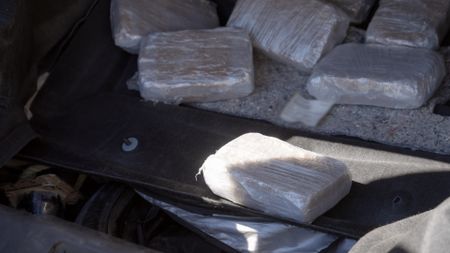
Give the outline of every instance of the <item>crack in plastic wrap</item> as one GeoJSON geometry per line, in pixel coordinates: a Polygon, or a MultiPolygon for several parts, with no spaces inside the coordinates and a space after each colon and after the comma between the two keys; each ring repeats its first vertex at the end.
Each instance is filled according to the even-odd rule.
{"type": "Polygon", "coordinates": [[[336,48],[319,63],[315,69],[307,84],[307,91],[319,100],[330,101],[335,101],[340,104],[353,104],[377,106],[398,109],[411,109],[418,108],[425,104],[441,84],[446,74],[446,67],[442,56],[436,52],[426,49],[403,47],[390,47],[379,45],[345,44],[336,48]]]}
{"type": "Polygon", "coordinates": [[[207,102],[242,97],[251,94],[254,88],[254,81],[252,47],[248,34],[243,30],[231,28],[218,28],[213,30],[197,30],[177,32],[151,34],[144,41],[139,57],[139,87],[141,95],[145,100],[159,101],[178,104],[184,102],[207,102]]]}
{"type": "Polygon", "coordinates": [[[255,46],[273,58],[295,66],[300,70],[309,72],[324,54],[328,52],[336,45],[340,43],[344,40],[349,24],[349,19],[345,13],[333,5],[314,0],[260,0],[256,1],[252,0],[239,0],[228,23],[228,26],[245,29],[249,32],[255,46]]]}
{"type": "Polygon", "coordinates": [[[219,21],[215,4],[207,0],[112,0],[111,7],[111,20],[113,35],[116,45],[131,53],[138,53],[141,39],[150,33],[157,32],[164,32],[185,30],[192,29],[205,29],[214,28],[219,26],[219,21]]]}
{"type": "Polygon", "coordinates": [[[450,15],[450,0],[381,0],[380,5],[368,28],[366,41],[369,43],[377,43],[389,45],[399,45],[434,49],[439,48],[441,42],[449,29],[450,15]]]}
{"type": "Polygon", "coordinates": [[[310,223],[315,219],[338,203],[350,191],[351,183],[351,177],[345,165],[337,160],[319,155],[313,152],[307,151],[275,138],[253,133],[239,137],[227,144],[214,154],[207,158],[201,169],[206,183],[213,193],[238,204],[260,211],[270,215],[304,223],[310,223]]]}

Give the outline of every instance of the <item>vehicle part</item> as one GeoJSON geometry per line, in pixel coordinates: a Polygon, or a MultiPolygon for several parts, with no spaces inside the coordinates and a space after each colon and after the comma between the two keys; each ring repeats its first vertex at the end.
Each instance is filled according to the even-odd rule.
{"type": "Polygon", "coordinates": [[[44,194],[40,196],[45,196],[44,192],[48,194],[56,198],[60,198],[63,204],[67,204],[72,205],[80,200],[81,196],[78,192],[69,185],[54,174],[46,174],[30,179],[22,179],[17,182],[13,184],[9,184],[1,187],[13,207],[17,207],[21,201],[23,197],[34,192],[44,194]]]}
{"type": "Polygon", "coordinates": [[[376,253],[393,252],[416,253],[426,253],[430,252],[437,253],[447,253],[450,245],[449,237],[450,231],[450,219],[449,215],[450,207],[450,200],[446,200],[436,208],[423,214],[417,215],[377,229],[368,234],[358,242],[350,252],[353,253],[376,253]]]}
{"type": "Polygon", "coordinates": [[[29,3],[26,1],[5,0],[0,2],[0,45],[0,146],[0,166],[4,165],[13,156],[31,140],[35,138],[35,134],[30,127],[27,121],[23,108],[27,99],[33,91],[33,87],[35,79],[35,69],[32,51],[32,32],[30,22],[29,3]]]}
{"type": "Polygon", "coordinates": [[[134,243],[165,252],[205,252],[218,253],[223,252],[221,248],[209,243],[212,242],[222,245],[210,239],[205,240],[173,220],[168,216],[158,207],[147,202],[134,192],[134,190],[126,186],[112,183],[109,183],[102,186],[87,202],[84,206],[76,219],[76,223],[134,243]]]}
{"type": "Polygon", "coordinates": [[[156,252],[106,235],[54,217],[48,216],[36,216],[28,213],[15,210],[4,206],[0,206],[0,215],[3,219],[0,219],[0,238],[3,238],[0,242],[0,252],[10,252],[33,253],[39,252],[60,253],[67,252],[82,253],[102,253],[106,252],[115,253],[121,253],[125,252],[132,253],[147,253],[156,252]]]}

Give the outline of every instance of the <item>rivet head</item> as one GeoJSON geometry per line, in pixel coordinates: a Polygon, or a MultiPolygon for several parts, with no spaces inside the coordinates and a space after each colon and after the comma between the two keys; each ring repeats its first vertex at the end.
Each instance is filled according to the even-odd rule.
{"type": "Polygon", "coordinates": [[[135,150],[138,147],[139,143],[138,139],[134,137],[124,138],[122,145],[122,150],[125,152],[131,152],[135,150]]]}

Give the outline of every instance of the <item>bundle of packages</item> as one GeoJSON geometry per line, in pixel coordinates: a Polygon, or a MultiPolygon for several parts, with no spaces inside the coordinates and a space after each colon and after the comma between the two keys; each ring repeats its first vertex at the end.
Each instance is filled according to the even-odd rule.
{"type": "Polygon", "coordinates": [[[254,133],[250,133],[239,137],[225,145],[214,154],[207,158],[201,169],[206,183],[213,193],[238,204],[263,212],[270,215],[305,223],[309,223],[337,204],[351,189],[351,177],[348,170],[344,164],[338,161],[300,148],[275,138],[254,133]]]}
{"type": "Polygon", "coordinates": [[[344,40],[349,26],[349,19],[347,15],[336,6],[315,0],[239,0],[228,22],[228,26],[245,29],[249,32],[255,47],[261,50],[268,55],[276,59],[292,65],[303,71],[311,71],[314,66],[322,56],[344,40]]]}
{"type": "Polygon", "coordinates": [[[400,109],[412,109],[420,107],[425,104],[438,88],[446,74],[446,67],[443,57],[437,52],[427,49],[392,46],[355,44],[351,43],[338,46],[319,63],[315,69],[307,84],[307,91],[319,100],[330,101],[340,104],[351,104],[368,105],[400,109]]]}
{"type": "Polygon", "coordinates": [[[325,0],[330,3],[334,4],[342,9],[350,18],[352,23],[356,23],[358,24],[363,22],[367,20],[368,17],[371,10],[375,4],[377,0],[325,0]]]}
{"type": "Polygon", "coordinates": [[[406,46],[428,48],[432,49],[439,48],[440,43],[448,31],[450,14],[450,0],[381,0],[380,5],[375,15],[368,28],[366,41],[370,43],[379,43],[389,45],[401,45],[406,46]]]}
{"type": "Polygon", "coordinates": [[[245,31],[232,28],[218,28],[210,30],[196,30],[162,33],[154,33],[145,38],[138,59],[139,74],[138,83],[141,95],[145,100],[159,101],[176,104],[184,102],[207,102],[241,97],[249,95],[254,89],[254,78],[251,40],[245,31]]]}
{"type": "Polygon", "coordinates": [[[215,4],[207,0],[112,0],[111,9],[111,20],[113,35],[116,45],[131,53],[138,53],[141,39],[150,33],[186,30],[191,29],[205,29],[219,27],[219,21],[215,4]]]}

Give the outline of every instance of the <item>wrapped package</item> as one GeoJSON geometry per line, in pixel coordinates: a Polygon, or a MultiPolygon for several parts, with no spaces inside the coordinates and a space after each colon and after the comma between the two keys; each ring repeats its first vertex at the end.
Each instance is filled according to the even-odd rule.
{"type": "Polygon", "coordinates": [[[213,155],[207,158],[201,169],[206,183],[213,193],[240,205],[263,212],[270,215],[308,224],[338,203],[349,192],[351,185],[351,177],[345,165],[337,160],[319,155],[274,138],[255,133],[250,133],[239,137],[225,145],[213,155]]]}
{"type": "Polygon", "coordinates": [[[412,109],[420,107],[426,103],[440,85],[446,74],[446,67],[443,57],[438,53],[428,49],[404,47],[389,47],[381,45],[368,45],[352,43],[338,46],[318,64],[308,82],[307,87],[308,92],[320,100],[333,101],[339,104],[351,104],[368,105],[400,109],[412,109]]]}
{"type": "Polygon", "coordinates": [[[293,123],[300,122],[307,126],[312,127],[317,126],[324,117],[328,114],[335,104],[335,102],[330,100],[325,101],[317,100],[310,100],[305,98],[299,94],[295,94],[290,100],[281,113],[280,116],[281,119],[286,122],[293,123]]]}
{"type": "Polygon", "coordinates": [[[154,32],[164,32],[185,30],[192,29],[205,29],[214,28],[219,26],[219,20],[215,4],[207,0],[112,0],[111,5],[111,20],[113,36],[116,45],[131,53],[138,54],[140,43],[143,37],[154,32]]]}
{"type": "Polygon", "coordinates": [[[228,26],[245,29],[249,32],[255,46],[266,54],[273,58],[295,66],[300,70],[309,72],[323,55],[329,51],[337,44],[344,40],[349,24],[349,18],[340,9],[333,5],[314,0],[239,0],[228,22],[228,26]]]}
{"type": "Polygon", "coordinates": [[[197,30],[163,33],[154,33],[145,38],[138,58],[139,78],[138,83],[141,96],[147,100],[178,104],[184,102],[207,102],[241,97],[249,95],[254,90],[254,76],[251,41],[247,33],[242,30],[230,28],[218,28],[211,30],[197,30]]]}
{"type": "Polygon", "coordinates": [[[330,2],[330,3],[334,4],[340,8],[349,16],[352,23],[354,23],[358,24],[363,22],[366,21],[369,15],[371,10],[374,6],[376,2],[376,0],[326,0],[326,2],[330,2]]]}
{"type": "Polygon", "coordinates": [[[388,45],[399,45],[434,49],[439,48],[440,43],[445,36],[449,28],[450,8],[450,0],[381,0],[380,5],[368,28],[366,40],[369,43],[378,43],[388,45]]]}

